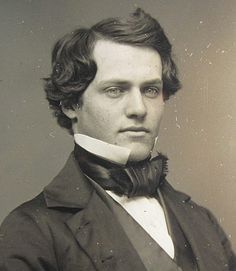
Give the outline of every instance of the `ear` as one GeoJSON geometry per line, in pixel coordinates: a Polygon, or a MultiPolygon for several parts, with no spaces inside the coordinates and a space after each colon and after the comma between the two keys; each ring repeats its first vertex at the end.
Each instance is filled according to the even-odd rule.
{"type": "Polygon", "coordinates": [[[69,118],[72,119],[74,119],[78,117],[77,110],[75,109],[66,108],[62,106],[61,108],[63,113],[69,118]]]}

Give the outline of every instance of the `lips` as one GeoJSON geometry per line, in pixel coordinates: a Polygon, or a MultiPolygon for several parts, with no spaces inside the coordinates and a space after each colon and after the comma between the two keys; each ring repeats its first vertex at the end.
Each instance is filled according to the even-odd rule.
{"type": "Polygon", "coordinates": [[[148,129],[144,127],[131,126],[120,130],[120,132],[138,132],[136,133],[141,132],[149,133],[149,130],[148,129]]]}

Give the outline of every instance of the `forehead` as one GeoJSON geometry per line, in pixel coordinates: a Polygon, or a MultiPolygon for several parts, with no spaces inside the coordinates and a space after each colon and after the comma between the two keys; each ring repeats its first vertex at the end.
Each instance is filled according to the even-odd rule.
{"type": "Polygon", "coordinates": [[[125,80],[144,80],[161,79],[162,71],[162,65],[160,56],[157,51],[153,49],[145,47],[140,47],[124,44],[117,43],[112,41],[104,40],[99,40],[95,45],[94,49],[93,54],[94,59],[97,65],[97,73],[95,79],[99,81],[100,80],[120,79],[125,80]]]}

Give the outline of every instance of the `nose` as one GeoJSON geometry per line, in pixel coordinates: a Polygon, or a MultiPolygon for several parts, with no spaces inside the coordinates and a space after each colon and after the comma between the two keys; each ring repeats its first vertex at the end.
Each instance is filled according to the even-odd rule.
{"type": "Polygon", "coordinates": [[[126,107],[126,116],[130,118],[139,118],[141,119],[145,117],[147,113],[147,109],[145,104],[144,102],[144,98],[141,92],[138,88],[136,88],[131,90],[127,98],[128,100],[126,107]]]}

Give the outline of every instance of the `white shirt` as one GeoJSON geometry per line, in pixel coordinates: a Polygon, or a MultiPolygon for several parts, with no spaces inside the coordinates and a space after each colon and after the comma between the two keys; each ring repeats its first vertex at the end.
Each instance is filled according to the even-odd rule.
{"type": "MultiPolygon", "coordinates": [[[[116,202],[126,210],[129,214],[162,248],[173,260],[174,256],[174,247],[173,242],[169,234],[166,221],[164,212],[162,207],[158,201],[155,198],[142,196],[139,197],[129,198],[126,196],[119,196],[111,191],[106,191],[116,202]]],[[[92,153],[107,160],[111,161],[115,163],[124,165],[127,163],[130,152],[130,150],[126,148],[110,144],[90,137],[85,135],[79,134],[74,135],[75,142],[83,148],[92,153]]]]}

